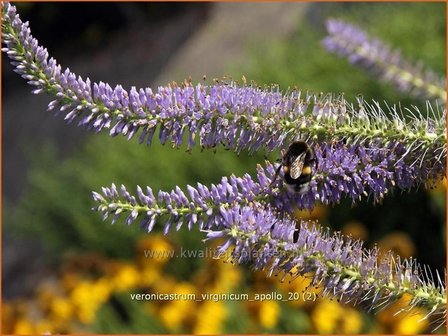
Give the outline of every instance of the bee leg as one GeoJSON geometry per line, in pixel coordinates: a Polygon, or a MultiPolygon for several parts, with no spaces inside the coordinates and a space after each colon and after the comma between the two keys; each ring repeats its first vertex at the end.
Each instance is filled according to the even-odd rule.
{"type": "Polygon", "coordinates": [[[270,229],[270,232],[272,236],[272,233],[275,228],[276,223],[272,224],[272,225],[270,229]]]}
{"type": "Polygon", "coordinates": [[[280,170],[282,166],[280,164],[279,166],[276,170],[274,177],[269,186],[270,188],[273,185],[277,178],[279,174],[280,170]]]}
{"type": "Polygon", "coordinates": [[[297,243],[299,236],[299,230],[297,227],[294,229],[293,238],[293,243],[297,243]]]}
{"type": "Polygon", "coordinates": [[[314,156],[313,158],[309,160],[309,163],[312,163],[315,169],[319,168],[318,167],[318,161],[317,157],[314,156]]]}

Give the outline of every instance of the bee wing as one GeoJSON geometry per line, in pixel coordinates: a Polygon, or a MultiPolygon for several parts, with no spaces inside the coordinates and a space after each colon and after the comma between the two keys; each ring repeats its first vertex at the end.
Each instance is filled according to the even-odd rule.
{"type": "Polygon", "coordinates": [[[303,168],[305,160],[305,154],[307,153],[302,153],[293,161],[290,167],[290,175],[292,179],[297,179],[302,173],[303,168]]]}

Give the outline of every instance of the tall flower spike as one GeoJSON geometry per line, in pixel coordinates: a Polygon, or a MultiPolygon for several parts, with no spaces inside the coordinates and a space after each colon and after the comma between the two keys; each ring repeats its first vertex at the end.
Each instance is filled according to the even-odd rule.
{"type": "Polygon", "coordinates": [[[310,139],[314,141],[345,141],[355,143],[369,142],[373,139],[386,146],[391,139],[398,141],[409,149],[419,148],[429,155],[437,148],[445,147],[446,139],[445,110],[431,114],[432,106],[428,105],[426,118],[416,109],[410,110],[416,118],[406,121],[397,113],[395,107],[388,108],[394,117],[389,118],[378,103],[368,104],[360,100],[356,106],[347,102],[342,96],[324,95],[315,95],[298,91],[290,91],[282,94],[277,87],[238,86],[235,82],[220,82],[212,85],[192,84],[188,82],[160,87],[156,90],[132,87],[129,92],[119,85],[114,88],[104,82],[94,83],[77,76],[68,69],[63,70],[31,34],[28,24],[21,21],[14,6],[6,3],[2,6],[3,50],[8,56],[15,70],[33,86],[33,93],[45,92],[54,98],[48,105],[48,110],[60,110],[68,123],[78,120],[78,125],[90,128],[98,132],[108,129],[111,136],[124,135],[129,139],[138,134],[140,142],[152,143],[155,132],[159,128],[159,139],[162,144],[169,142],[175,147],[180,147],[187,135],[187,149],[192,149],[197,140],[202,148],[212,148],[222,144],[237,151],[265,149],[269,151],[285,145],[295,138],[310,139]]]}
{"type": "MultiPolygon", "coordinates": [[[[126,189],[124,185],[118,190],[114,184],[109,188],[102,188],[102,193],[93,192],[94,200],[99,204],[94,210],[102,212],[104,221],[111,214],[113,223],[120,215],[127,215],[126,224],[130,224],[139,217],[141,218],[141,227],[145,228],[148,232],[152,230],[157,220],[162,217],[165,221],[164,232],[167,233],[174,225],[177,230],[184,224],[190,229],[197,223],[201,229],[221,226],[220,217],[220,210],[236,204],[253,204],[268,199],[269,195],[267,190],[263,194],[262,189],[267,187],[270,183],[260,166],[258,182],[253,181],[248,174],[241,178],[233,175],[229,178],[223,177],[221,183],[208,187],[198,183],[197,187],[187,186],[187,194],[178,187],[169,192],[159,191],[155,196],[151,188],[147,187],[145,192],[141,187],[137,187],[137,196],[133,196],[126,189]]],[[[270,172],[274,169],[270,165],[270,172]]]]}
{"type": "Polygon", "coordinates": [[[447,96],[446,89],[446,79],[432,71],[423,69],[421,66],[415,65],[401,56],[399,51],[392,51],[389,46],[377,39],[369,37],[366,33],[359,28],[339,20],[331,19],[327,20],[326,27],[329,35],[323,41],[324,47],[329,51],[348,58],[351,63],[358,65],[377,75],[386,82],[391,82],[399,91],[406,92],[418,97],[436,98],[446,103],[447,96]]]}
{"type": "Polygon", "coordinates": [[[361,241],[354,241],[339,234],[332,234],[310,223],[302,222],[294,240],[293,233],[296,229],[296,222],[287,218],[279,219],[269,207],[252,207],[237,205],[221,210],[222,228],[207,231],[208,239],[224,238],[228,240],[218,249],[222,254],[231,251],[231,259],[239,263],[249,263],[256,269],[262,269],[270,274],[290,274],[294,276],[314,273],[311,286],[323,286],[323,295],[330,295],[342,301],[356,303],[367,302],[373,309],[386,306],[399,298],[406,293],[412,296],[411,304],[402,311],[408,310],[415,306],[422,306],[428,309],[427,317],[431,316],[441,321],[446,318],[446,295],[445,284],[441,280],[437,283],[423,273],[422,269],[414,259],[399,261],[390,253],[383,259],[379,258],[378,249],[364,249],[361,241]]]}
{"type": "Polygon", "coordinates": [[[98,204],[95,210],[100,211],[105,219],[110,215],[114,216],[113,222],[119,215],[127,215],[126,223],[129,224],[139,217],[147,230],[151,231],[157,219],[162,216],[166,219],[165,232],[169,230],[172,224],[178,229],[185,223],[190,228],[198,221],[201,228],[219,227],[220,223],[216,218],[221,208],[227,208],[236,204],[271,203],[273,207],[282,212],[290,212],[294,207],[312,209],[317,202],[325,204],[336,204],[346,197],[355,202],[364,197],[369,197],[378,202],[394,189],[409,190],[442,178],[446,170],[445,160],[421,161],[409,154],[404,155],[405,148],[399,143],[391,142],[388,148],[384,148],[372,142],[369,147],[358,145],[347,146],[343,144],[315,144],[314,150],[319,163],[318,169],[310,185],[309,192],[302,194],[289,192],[281,178],[272,185],[275,167],[268,162],[265,169],[258,165],[257,180],[246,174],[242,177],[232,176],[228,178],[224,177],[220,183],[209,187],[199,184],[195,187],[187,186],[187,195],[178,187],[170,192],[160,191],[156,197],[148,186],[145,193],[142,188],[137,187],[137,196],[132,196],[123,185],[119,192],[113,184],[111,188],[103,188],[102,194],[94,192],[94,199],[98,204]]]}

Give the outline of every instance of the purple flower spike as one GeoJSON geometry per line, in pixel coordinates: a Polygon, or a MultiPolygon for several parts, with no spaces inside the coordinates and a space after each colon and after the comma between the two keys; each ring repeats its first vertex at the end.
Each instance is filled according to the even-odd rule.
{"type": "MultiPolygon", "coordinates": [[[[384,147],[378,143],[372,142],[369,146],[357,145],[350,145],[342,143],[336,144],[315,144],[314,150],[319,163],[316,173],[310,184],[310,190],[304,195],[288,193],[286,197],[292,197],[287,201],[280,198],[274,202],[286,204],[291,203],[301,208],[312,208],[317,201],[323,204],[337,204],[342,198],[349,197],[354,203],[364,197],[372,198],[374,202],[379,202],[396,188],[408,191],[421,185],[429,186],[445,176],[446,168],[446,160],[425,161],[421,159],[425,155],[418,147],[411,153],[406,153],[407,149],[400,143],[391,141],[388,146],[384,147]]],[[[445,157],[445,149],[441,148],[432,154],[438,156],[445,157]]]]}
{"type": "MultiPolygon", "coordinates": [[[[295,207],[311,209],[318,203],[335,205],[348,196],[354,203],[365,196],[378,202],[395,189],[408,190],[424,185],[428,185],[444,177],[446,166],[445,160],[419,160],[424,155],[417,149],[411,154],[406,154],[406,148],[399,143],[391,142],[388,147],[383,147],[373,141],[369,147],[358,145],[316,143],[313,148],[319,163],[307,193],[303,194],[288,191],[280,177],[272,184],[276,166],[266,161],[266,169],[259,166],[256,180],[247,174],[242,177],[231,176],[222,178],[221,183],[208,187],[199,183],[197,187],[187,186],[187,195],[178,187],[169,192],[160,191],[157,199],[148,186],[146,195],[141,188],[137,187],[137,197],[133,196],[122,186],[120,198],[115,188],[103,188],[102,195],[94,191],[93,198],[100,205],[95,209],[103,213],[129,212],[136,211],[145,223],[150,223],[153,218],[166,215],[170,221],[180,225],[184,222],[190,228],[197,222],[204,228],[221,225],[216,216],[221,209],[238,204],[247,204],[270,203],[274,207],[284,212],[291,212],[295,207]]],[[[135,220],[136,216],[131,216],[129,220],[135,220]]],[[[446,155],[441,152],[432,155],[446,155]]]]}
{"type": "MultiPolygon", "coordinates": [[[[33,93],[47,92],[53,98],[47,109],[61,112],[68,123],[77,121],[78,125],[92,129],[96,132],[108,130],[111,136],[123,135],[130,139],[137,135],[140,143],[151,144],[157,129],[159,141],[163,144],[168,142],[177,148],[182,146],[185,137],[187,149],[191,150],[197,143],[203,148],[214,148],[220,144],[237,151],[246,150],[253,152],[261,149],[270,151],[286,145],[296,138],[316,139],[320,142],[347,141],[364,144],[374,139],[386,146],[392,138],[410,147],[422,147],[428,155],[436,148],[445,147],[446,140],[445,113],[431,114],[432,107],[428,105],[427,112],[432,117],[425,117],[419,110],[411,111],[417,118],[407,122],[395,112],[395,107],[388,108],[393,116],[389,119],[378,104],[359,102],[358,107],[346,101],[342,95],[316,95],[299,91],[280,92],[277,86],[260,88],[253,84],[240,86],[235,82],[219,81],[213,85],[195,84],[187,82],[160,87],[156,89],[132,87],[129,92],[119,85],[113,88],[105,82],[93,83],[74,74],[68,68],[64,70],[32,36],[28,25],[21,21],[13,5],[6,3],[2,6],[3,50],[11,60],[16,72],[28,81],[34,88],[33,93]]],[[[342,26],[333,22],[329,26],[342,26]]],[[[335,32],[344,30],[332,28],[335,32]]]]}
{"type": "Polygon", "coordinates": [[[352,63],[360,66],[378,76],[385,81],[393,83],[398,90],[404,92],[408,92],[414,96],[440,99],[441,101],[446,102],[447,97],[446,88],[446,79],[429,70],[424,70],[420,67],[403,58],[398,51],[392,51],[389,46],[377,39],[369,37],[366,33],[359,28],[339,20],[329,19],[326,24],[327,30],[329,35],[323,40],[323,44],[328,51],[347,58],[352,63]]]}
{"type": "MultiPolygon", "coordinates": [[[[249,174],[242,177],[232,176],[228,178],[224,177],[220,184],[212,184],[210,188],[198,183],[197,187],[187,186],[187,195],[178,187],[169,192],[159,191],[157,198],[148,186],[145,194],[142,188],[137,187],[137,197],[132,196],[123,185],[118,193],[114,184],[110,188],[102,187],[102,193],[93,192],[93,198],[99,205],[94,209],[103,213],[103,220],[110,215],[116,216],[128,214],[126,221],[127,225],[141,216],[141,224],[148,232],[152,230],[156,220],[162,217],[179,229],[184,223],[190,230],[195,223],[204,229],[221,226],[221,213],[224,208],[239,203],[253,203],[260,199],[266,199],[272,194],[262,192],[262,186],[267,182],[261,167],[258,168],[262,177],[260,182],[253,181],[249,174]]],[[[169,225],[165,225],[165,231],[169,230],[169,225]]]]}
{"type": "Polygon", "coordinates": [[[373,309],[389,305],[406,293],[413,297],[409,307],[403,309],[402,311],[410,310],[413,306],[424,306],[429,310],[428,315],[442,321],[446,315],[446,294],[444,282],[438,276],[438,283],[433,283],[432,276],[424,275],[421,265],[412,259],[402,261],[394,257],[391,253],[381,260],[377,249],[370,250],[363,248],[362,242],[352,240],[339,234],[330,234],[328,230],[323,230],[312,223],[302,222],[298,228],[296,222],[287,218],[279,219],[269,207],[264,208],[235,205],[222,211],[222,227],[206,231],[208,240],[227,236],[228,240],[221,247],[222,252],[230,251],[232,260],[238,263],[250,263],[254,268],[277,274],[305,275],[311,272],[315,274],[310,286],[323,286],[323,295],[331,295],[345,302],[364,302],[370,305],[373,309]],[[293,233],[298,230],[297,240],[293,240],[293,233]]]}

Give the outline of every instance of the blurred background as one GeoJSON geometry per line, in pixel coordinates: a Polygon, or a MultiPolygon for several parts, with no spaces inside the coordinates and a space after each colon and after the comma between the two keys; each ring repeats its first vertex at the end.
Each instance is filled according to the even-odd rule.
{"type": "MultiPolygon", "coordinates": [[[[200,182],[204,184],[217,183],[223,175],[255,173],[256,162],[277,158],[280,153],[239,155],[219,149],[214,153],[196,149],[190,154],[154,143],[150,148],[122,138],[110,138],[105,134],[97,135],[64,123],[63,119],[46,112],[49,96],[34,96],[24,81],[14,73],[7,59],[2,58],[3,117],[3,204],[2,263],[3,333],[27,334],[34,333],[229,333],[388,333],[405,334],[428,333],[428,321],[417,322],[426,312],[418,308],[407,314],[392,316],[409,298],[404,297],[395,305],[375,314],[366,313],[363,309],[320,298],[312,302],[248,301],[132,301],[128,293],[272,293],[302,292],[307,286],[307,278],[280,280],[250,269],[210,258],[191,258],[145,257],[145,251],[205,250],[202,232],[183,230],[164,237],[157,228],[150,236],[139,231],[137,225],[127,227],[121,222],[112,225],[92,211],[91,191],[111,183],[124,184],[134,191],[137,184],[167,190],[200,182]]],[[[349,101],[361,93],[368,99],[417,105],[424,109],[424,102],[396,92],[392,85],[379,82],[363,70],[324,50],[320,42],[325,35],[324,21],[329,17],[345,19],[400,50],[405,57],[422,62],[439,73],[446,73],[446,3],[86,3],[17,3],[22,20],[30,22],[32,33],[59,63],[85,78],[124,86],[153,87],[191,77],[194,82],[229,76],[239,81],[243,76],[260,84],[278,83],[283,90],[294,86],[319,92],[344,92],[349,101]]],[[[412,256],[444,275],[445,264],[446,180],[433,189],[409,193],[396,192],[376,207],[365,201],[352,208],[348,201],[334,208],[317,206],[312,213],[297,211],[297,217],[318,219],[320,224],[364,240],[369,248],[376,244],[384,251],[390,250],[405,258],[412,256]]]]}

